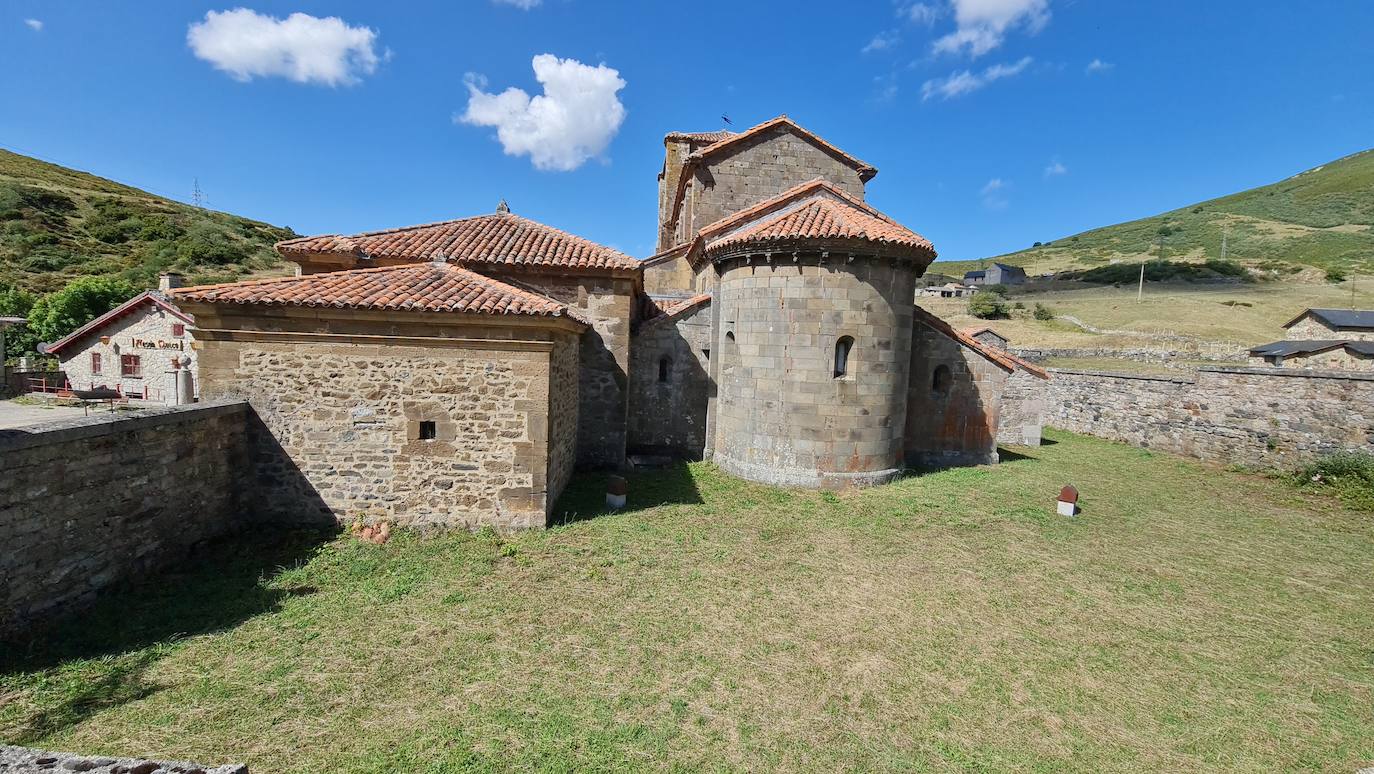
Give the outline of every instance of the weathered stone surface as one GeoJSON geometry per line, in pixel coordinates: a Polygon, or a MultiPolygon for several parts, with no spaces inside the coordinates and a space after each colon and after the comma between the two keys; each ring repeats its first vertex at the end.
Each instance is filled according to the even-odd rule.
{"type": "Polygon", "coordinates": [[[710,306],[702,305],[674,320],[656,321],[642,328],[635,337],[631,361],[631,391],[628,446],[633,453],[672,454],[688,459],[701,459],[706,445],[706,428],[708,398],[711,393],[709,368],[711,347],[710,306]]]}
{"type": "Polygon", "coordinates": [[[997,463],[997,440],[1003,391],[1009,376],[1008,372],[983,356],[918,320],[914,327],[910,352],[908,403],[902,440],[905,464],[915,467],[937,467],[997,463]]]}
{"type": "Polygon", "coordinates": [[[1165,378],[1051,368],[1046,422],[1054,426],[1159,450],[1221,462],[1266,467],[1290,467],[1325,453],[1343,449],[1358,449],[1374,452],[1374,375],[1352,372],[1285,369],[1204,368],[1193,378],[1165,378]]]}
{"type": "Polygon", "coordinates": [[[84,772],[91,774],[250,774],[247,766],[240,764],[230,764],[215,766],[173,761],[157,761],[135,758],[114,758],[50,752],[30,748],[0,745],[0,774],[35,774],[67,771],[84,772]]]}
{"type": "Polygon", "coordinates": [[[242,401],[133,412],[106,413],[0,432],[0,532],[6,536],[5,550],[0,551],[0,576],[6,581],[0,589],[0,635],[14,632],[38,620],[88,604],[100,589],[126,578],[139,576],[181,557],[201,541],[239,529],[245,522],[243,496],[249,455],[246,430],[247,406],[242,401]]]}

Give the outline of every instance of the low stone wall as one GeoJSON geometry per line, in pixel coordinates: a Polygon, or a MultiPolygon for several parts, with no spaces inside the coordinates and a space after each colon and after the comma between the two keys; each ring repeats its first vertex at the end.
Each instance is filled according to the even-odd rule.
{"type": "Polygon", "coordinates": [[[1209,361],[1223,367],[1230,365],[1240,366],[1248,362],[1244,348],[1223,352],[1211,352],[1205,353],[1194,350],[1158,348],[1031,348],[1012,347],[1008,350],[1018,356],[1035,363],[1043,363],[1054,358],[1108,358],[1151,363],[1171,368],[1194,370],[1196,361],[1209,361]]]}
{"type": "Polygon", "coordinates": [[[1292,467],[1326,453],[1346,449],[1374,451],[1374,374],[1336,371],[1303,371],[1267,368],[1209,368],[1201,368],[1194,378],[1172,378],[1050,368],[1053,377],[1047,385],[1048,409],[1045,423],[1065,429],[1120,441],[1147,448],[1221,462],[1262,467],[1292,467]]]}
{"type": "Polygon", "coordinates": [[[0,534],[4,534],[4,549],[0,551],[0,636],[12,635],[39,619],[72,610],[90,601],[102,588],[185,556],[197,543],[239,529],[245,518],[239,499],[248,483],[240,477],[249,469],[247,403],[235,402],[133,412],[104,413],[0,432],[0,534]]]}
{"type": "Polygon", "coordinates": [[[39,772],[87,772],[91,774],[249,774],[248,768],[240,763],[213,767],[184,762],[77,755],[10,746],[0,746],[0,772],[19,774],[35,774],[39,772]]]}

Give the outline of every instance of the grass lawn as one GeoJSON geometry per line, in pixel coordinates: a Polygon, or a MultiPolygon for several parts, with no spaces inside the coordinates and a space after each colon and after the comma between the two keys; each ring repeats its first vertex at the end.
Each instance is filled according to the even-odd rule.
{"type": "MultiPolygon", "coordinates": [[[[786,491],[737,481],[702,463],[632,478],[631,510],[513,536],[402,534],[380,548],[344,537],[263,534],[213,550],[181,574],[151,580],[5,658],[0,669],[0,740],[76,752],[247,762],[254,772],[438,772],[477,769],[1005,770],[1352,771],[1374,761],[1374,518],[1280,482],[1056,431],[1049,446],[1016,450],[1002,465],[929,474],[850,494],[786,491]],[[1072,520],[1052,515],[1054,493],[1071,481],[1083,491],[1083,514],[1072,520]]],[[[566,508],[594,516],[601,480],[586,476],[565,497],[566,508]]]]}

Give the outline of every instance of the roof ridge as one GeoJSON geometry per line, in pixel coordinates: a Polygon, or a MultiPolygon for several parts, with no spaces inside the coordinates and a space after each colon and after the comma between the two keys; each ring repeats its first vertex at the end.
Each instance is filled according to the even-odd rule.
{"type": "Polygon", "coordinates": [[[304,242],[329,237],[343,240],[390,234],[454,224],[489,217],[500,217],[505,216],[527,220],[511,213],[489,213],[426,223],[348,234],[333,233],[302,236],[287,240],[283,240],[274,244],[274,248],[298,242],[304,242]]]}

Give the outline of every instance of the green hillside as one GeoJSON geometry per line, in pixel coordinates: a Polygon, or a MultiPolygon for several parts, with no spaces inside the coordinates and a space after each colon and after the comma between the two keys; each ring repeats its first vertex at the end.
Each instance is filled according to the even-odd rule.
{"type": "Polygon", "coordinates": [[[292,230],[168,200],[100,177],[0,150],[0,285],[13,285],[38,294],[55,290],[76,277],[94,275],[119,276],[139,286],[155,286],[157,273],[171,269],[184,273],[193,282],[230,280],[244,275],[279,269],[283,263],[272,247],[274,242],[296,236],[292,230]]]}
{"type": "MultiPolygon", "coordinates": [[[[1223,231],[1226,234],[1227,257],[1251,267],[1286,271],[1309,266],[1324,270],[1370,273],[1374,268],[1374,151],[1364,151],[1301,173],[1277,183],[1207,201],[1151,217],[1089,231],[994,259],[1026,268],[1032,273],[1088,268],[1117,260],[1138,261],[1144,256],[1159,257],[1161,236],[1165,258],[1197,261],[1222,258],[1223,231]]],[[[934,264],[932,271],[956,275],[983,262],[963,261],[934,264]]]]}

